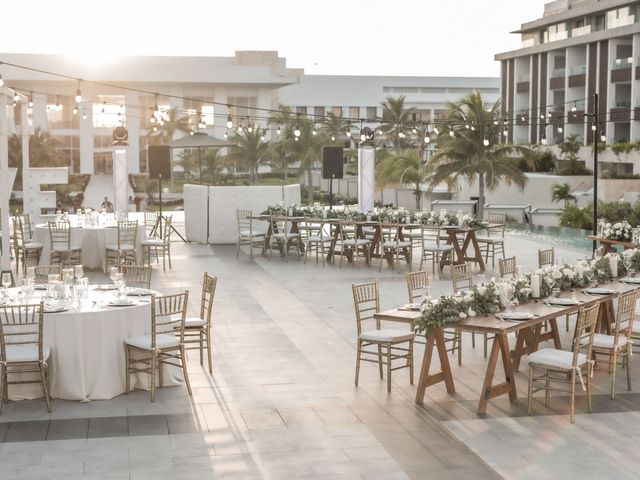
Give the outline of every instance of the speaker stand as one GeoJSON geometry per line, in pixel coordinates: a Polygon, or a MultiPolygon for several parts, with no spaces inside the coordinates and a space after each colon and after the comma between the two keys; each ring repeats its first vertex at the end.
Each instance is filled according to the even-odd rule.
{"type": "Polygon", "coordinates": [[[163,238],[162,223],[162,217],[163,219],[162,210],[162,174],[158,174],[159,188],[159,215],[160,221],[159,228],[160,238],[163,238]]]}
{"type": "Polygon", "coordinates": [[[332,210],[333,204],[333,190],[332,188],[333,184],[333,180],[335,176],[335,174],[332,174],[330,180],[329,202],[330,210],[332,210]]]}

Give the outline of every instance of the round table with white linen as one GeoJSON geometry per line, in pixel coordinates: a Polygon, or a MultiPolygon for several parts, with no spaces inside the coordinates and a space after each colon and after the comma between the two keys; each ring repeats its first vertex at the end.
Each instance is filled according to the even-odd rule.
{"type": "MultiPolygon", "coordinates": [[[[68,310],[57,313],[44,313],[43,343],[51,348],[49,363],[50,371],[50,393],[52,398],[83,401],[109,399],[125,393],[125,355],[124,340],[128,337],[151,334],[151,309],[149,296],[128,296],[134,303],[130,306],[108,306],[109,302],[115,299],[113,291],[101,291],[92,286],[79,307],[76,302],[68,310]]],[[[40,384],[9,385],[9,399],[16,400],[42,397],[40,384]]],[[[172,366],[164,366],[164,385],[178,385],[183,383],[182,370],[172,366]]],[[[26,300],[18,297],[19,289],[9,289],[9,296],[13,303],[36,303],[45,292],[37,291],[26,300]]],[[[131,375],[131,388],[149,389],[151,379],[148,374],[131,375]]]]}
{"type": "MultiPolygon", "coordinates": [[[[69,219],[71,227],[71,248],[81,248],[81,255],[82,265],[87,268],[103,268],[106,245],[117,245],[118,237],[118,229],[115,223],[92,226],[81,225],[78,220],[76,215],[70,215],[69,219]]],[[[49,265],[51,256],[51,244],[49,236],[48,224],[36,224],[33,235],[33,241],[39,243],[43,244],[43,248],[40,259],[40,265],[49,265]]],[[[142,254],[140,243],[145,239],[145,230],[144,225],[138,225],[138,229],[136,239],[136,253],[139,262],[142,254]]]]}

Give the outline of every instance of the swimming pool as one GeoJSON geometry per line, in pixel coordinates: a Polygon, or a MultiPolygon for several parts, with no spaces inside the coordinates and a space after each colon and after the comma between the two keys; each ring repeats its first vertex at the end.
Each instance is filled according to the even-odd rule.
{"type": "Polygon", "coordinates": [[[586,236],[591,234],[591,231],[562,227],[544,226],[521,224],[509,224],[507,228],[507,232],[519,236],[553,244],[559,246],[567,247],[591,253],[592,249],[592,241],[587,239],[586,236]]]}

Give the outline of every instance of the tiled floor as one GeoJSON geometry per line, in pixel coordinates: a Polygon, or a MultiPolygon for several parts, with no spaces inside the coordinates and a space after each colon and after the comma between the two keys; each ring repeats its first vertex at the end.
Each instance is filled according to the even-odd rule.
{"type": "MultiPolygon", "coordinates": [[[[502,398],[493,400],[484,420],[474,414],[486,363],[481,348],[472,349],[466,340],[462,367],[454,366],[456,393],[450,396],[440,385],[429,388],[424,408],[414,405],[415,386],[409,385],[407,371],[394,372],[392,394],[388,394],[373,365],[364,365],[359,388],[353,385],[355,350],[355,324],[350,283],[380,279],[383,309],[407,302],[404,275],[375,268],[302,263],[294,254],[286,263],[280,258],[249,257],[246,249],[237,260],[234,246],[209,246],[173,243],[173,270],[155,272],[154,287],[166,293],[186,288],[199,293],[202,274],[205,270],[219,277],[214,314],[214,375],[199,365],[197,352],[188,352],[193,395],[190,399],[184,387],[159,388],[156,403],[150,404],[148,392],[138,391],[106,401],[83,403],[54,400],[53,413],[48,415],[41,399],[7,404],[0,419],[0,478],[229,479],[460,479],[529,478],[559,465],[561,457],[543,464],[535,461],[536,448],[545,451],[544,439],[560,439],[573,445],[590,444],[605,465],[620,457],[587,428],[605,429],[624,424],[620,414],[634,420],[640,401],[636,394],[622,395],[614,403],[605,399],[606,378],[597,392],[596,412],[619,412],[578,416],[576,426],[570,425],[563,409],[563,399],[554,399],[550,411],[537,404],[535,417],[523,417],[523,373],[517,379],[521,399],[515,407],[502,398]],[[534,437],[541,439],[525,450],[519,447],[534,437]]],[[[528,268],[536,262],[536,249],[548,247],[523,238],[507,237],[507,253],[518,255],[518,262],[528,268]]],[[[436,295],[450,291],[450,279],[432,280],[436,295]]],[[[570,261],[584,254],[559,249],[558,256],[570,261]]],[[[580,473],[596,460],[582,462],[580,473]]],[[[196,300],[189,306],[194,314],[198,308],[196,300]]],[[[418,347],[417,364],[422,358],[422,347],[418,347]]],[[[569,465],[558,470],[568,474],[569,465]]]]}

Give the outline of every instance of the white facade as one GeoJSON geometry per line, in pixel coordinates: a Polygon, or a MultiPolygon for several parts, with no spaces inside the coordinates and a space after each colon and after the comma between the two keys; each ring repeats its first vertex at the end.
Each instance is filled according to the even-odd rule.
{"type": "MultiPolygon", "coordinates": [[[[32,92],[33,105],[28,114],[31,129],[39,128],[60,139],[61,146],[68,158],[72,174],[112,173],[112,152],[111,135],[114,127],[124,123],[129,133],[128,172],[134,174],[146,172],[146,148],[150,141],[147,134],[153,126],[150,121],[157,94],[157,106],[178,109],[180,117],[189,109],[195,127],[202,118],[206,120],[206,132],[222,139],[226,130],[227,104],[236,105],[230,112],[235,119],[264,117],[254,122],[264,127],[268,114],[255,109],[275,109],[282,103],[301,113],[324,115],[332,110],[347,118],[370,119],[382,116],[381,103],[388,97],[406,96],[405,105],[416,109],[416,121],[432,121],[445,111],[449,101],[455,101],[474,90],[480,91],[487,102],[495,102],[499,97],[499,78],[339,76],[309,76],[299,69],[287,68],[285,59],[270,51],[241,51],[230,57],[124,57],[113,63],[89,66],[63,56],[32,54],[0,54],[1,61],[65,75],[140,90],[135,92],[83,82],[79,85],[82,95],[77,114],[73,114],[77,81],[0,65],[0,72],[6,84],[26,93],[32,92]]],[[[9,108],[9,133],[20,133],[23,119],[17,109],[9,108]]],[[[172,137],[181,137],[185,133],[177,132],[172,137]]]]}

